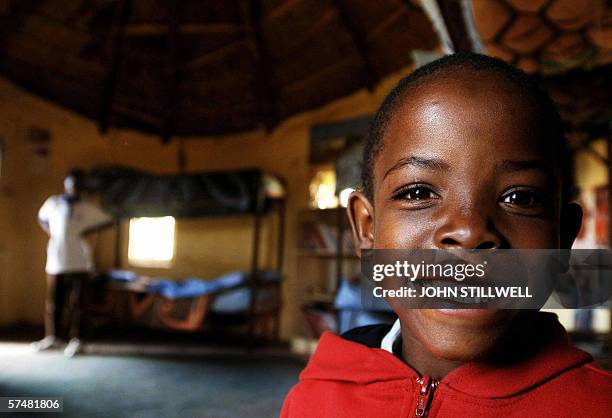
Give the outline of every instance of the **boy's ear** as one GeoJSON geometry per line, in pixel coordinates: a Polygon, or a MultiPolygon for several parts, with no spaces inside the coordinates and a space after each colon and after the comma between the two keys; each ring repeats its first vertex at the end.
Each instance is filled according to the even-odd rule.
{"type": "Polygon", "coordinates": [[[349,197],[347,211],[353,234],[356,245],[356,254],[361,257],[361,249],[372,249],[374,244],[374,214],[373,207],[368,198],[361,191],[353,191],[349,197]]]}
{"type": "Polygon", "coordinates": [[[562,208],[561,217],[560,240],[560,249],[570,249],[580,230],[583,216],[583,211],[579,204],[572,202],[562,208]]]}

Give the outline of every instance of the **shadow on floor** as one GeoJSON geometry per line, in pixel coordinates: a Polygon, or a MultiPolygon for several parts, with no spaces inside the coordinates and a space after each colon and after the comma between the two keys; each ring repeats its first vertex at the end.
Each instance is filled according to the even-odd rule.
{"type": "MultiPolygon", "coordinates": [[[[19,326],[0,332],[0,396],[58,396],[64,399],[64,412],[53,416],[88,418],[109,417],[213,417],[217,418],[246,416],[252,418],[278,416],[285,395],[297,381],[299,373],[305,364],[303,360],[293,357],[284,344],[262,345],[250,351],[232,341],[214,344],[209,341],[182,335],[152,333],[130,334],[113,333],[86,340],[83,354],[71,359],[65,358],[60,350],[37,353],[30,352],[29,342],[41,337],[41,329],[36,327],[19,326]]],[[[24,418],[30,414],[19,413],[14,416],[24,418]]]]}
{"type": "Polygon", "coordinates": [[[0,396],[58,396],[64,399],[64,417],[241,417],[273,417],[278,415],[285,395],[297,380],[298,374],[304,365],[301,361],[287,357],[256,354],[249,356],[218,353],[202,356],[175,355],[151,356],[81,355],[71,359],[65,358],[60,350],[38,353],[31,353],[27,343],[0,343],[0,396]]]}

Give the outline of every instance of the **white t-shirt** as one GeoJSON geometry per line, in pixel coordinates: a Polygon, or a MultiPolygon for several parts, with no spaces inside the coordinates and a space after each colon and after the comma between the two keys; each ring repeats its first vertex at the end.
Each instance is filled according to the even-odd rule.
{"type": "Polygon", "coordinates": [[[46,272],[53,275],[66,273],[91,271],[94,267],[92,255],[88,243],[80,236],[84,231],[109,222],[112,218],[97,206],[92,203],[82,200],[73,203],[71,209],[68,202],[60,194],[48,198],[39,211],[38,215],[40,220],[47,223],[49,227],[50,237],[47,249],[47,255],[46,272]]]}

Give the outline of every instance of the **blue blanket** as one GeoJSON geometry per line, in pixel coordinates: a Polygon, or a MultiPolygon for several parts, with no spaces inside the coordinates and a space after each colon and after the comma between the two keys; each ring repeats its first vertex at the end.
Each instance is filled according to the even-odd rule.
{"type": "Polygon", "coordinates": [[[343,333],[353,328],[374,324],[387,323],[393,323],[393,318],[392,311],[386,302],[380,298],[376,298],[377,305],[372,308],[376,310],[368,310],[363,307],[361,297],[361,288],[360,283],[352,283],[346,280],[341,280],[334,304],[338,312],[338,333],[343,333]]]}
{"type": "Polygon", "coordinates": [[[158,278],[148,285],[147,289],[149,292],[159,294],[169,299],[188,298],[195,297],[216,292],[230,287],[238,285],[245,281],[248,274],[243,272],[232,272],[218,278],[210,280],[206,280],[194,277],[188,278],[182,281],[176,281],[169,279],[158,278]]]}
{"type": "MultiPolygon", "coordinates": [[[[246,282],[250,275],[248,272],[232,272],[210,280],[194,277],[179,281],[175,281],[170,279],[164,278],[155,279],[148,285],[147,289],[149,292],[159,294],[169,299],[188,298],[196,297],[207,294],[215,293],[228,288],[234,287],[246,282]]],[[[260,273],[262,280],[266,281],[271,280],[271,281],[278,280],[280,276],[275,272],[268,271],[260,273]]]]}

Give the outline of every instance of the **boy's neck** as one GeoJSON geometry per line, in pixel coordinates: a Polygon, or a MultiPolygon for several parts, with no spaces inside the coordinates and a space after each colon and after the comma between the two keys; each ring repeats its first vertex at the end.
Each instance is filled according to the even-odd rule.
{"type": "MultiPolygon", "coordinates": [[[[487,361],[495,363],[506,363],[519,361],[532,355],[540,346],[553,337],[556,329],[551,323],[548,317],[537,316],[537,310],[523,310],[508,328],[503,339],[497,343],[497,348],[487,357],[487,361]],[[530,344],[523,344],[522,341],[530,341],[530,344]],[[525,327],[525,323],[531,324],[525,327]]],[[[458,367],[468,362],[466,361],[456,361],[441,359],[436,357],[414,337],[408,328],[401,324],[402,345],[401,350],[402,359],[417,371],[421,376],[429,376],[437,380],[441,379],[447,374],[458,367]]]]}
{"type": "Polygon", "coordinates": [[[411,334],[402,324],[402,348],[401,352],[403,360],[412,367],[422,376],[429,376],[436,380],[440,380],[447,374],[464,363],[463,362],[440,359],[435,357],[415,338],[411,334]]]}

